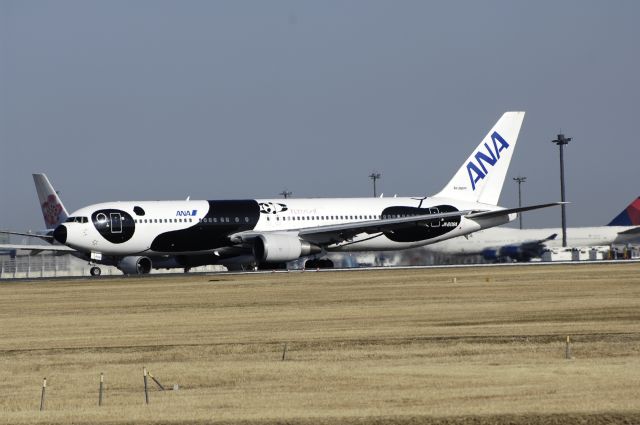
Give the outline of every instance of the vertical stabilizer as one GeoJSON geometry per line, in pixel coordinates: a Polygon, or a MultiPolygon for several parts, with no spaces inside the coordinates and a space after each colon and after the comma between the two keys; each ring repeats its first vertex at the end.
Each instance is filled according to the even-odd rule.
{"type": "Polygon", "coordinates": [[[506,112],[488,133],[446,186],[435,196],[493,205],[497,205],[511,159],[513,155],[525,112],[506,112]]]}
{"type": "Polygon", "coordinates": [[[53,188],[46,175],[42,173],[37,174],[33,174],[33,177],[46,228],[48,229],[52,229],[67,219],[68,213],[58,195],[53,188]]]}
{"type": "Polygon", "coordinates": [[[629,226],[640,225],[640,196],[633,201],[619,214],[607,225],[609,226],[629,226]]]}

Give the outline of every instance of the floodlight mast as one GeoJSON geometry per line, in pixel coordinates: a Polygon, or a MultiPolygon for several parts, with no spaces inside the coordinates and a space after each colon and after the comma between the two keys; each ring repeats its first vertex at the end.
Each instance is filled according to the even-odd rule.
{"type": "Polygon", "coordinates": [[[560,169],[561,191],[561,201],[564,203],[561,205],[562,223],[562,231],[563,237],[562,242],[562,246],[565,247],[567,246],[566,228],[566,211],[564,201],[565,203],[565,194],[564,171],[564,156],[563,151],[564,145],[567,145],[573,138],[566,138],[564,134],[558,134],[556,140],[551,141],[559,146],[560,156],[560,169]]]}
{"type": "Polygon", "coordinates": [[[376,184],[376,180],[380,179],[381,178],[381,174],[375,171],[373,171],[369,176],[369,177],[373,182],[373,196],[374,198],[377,197],[376,184]]]}
{"type": "MultiPolygon", "coordinates": [[[[521,185],[521,184],[526,181],[526,177],[522,176],[519,176],[512,179],[518,183],[518,196],[519,202],[518,204],[519,208],[522,207],[521,185]]],[[[519,215],[519,228],[521,229],[523,228],[522,221],[522,212],[521,212],[517,215],[519,215]]]]}
{"type": "Polygon", "coordinates": [[[292,192],[287,190],[286,188],[281,192],[278,194],[281,195],[286,199],[293,194],[292,193],[292,192]]]}

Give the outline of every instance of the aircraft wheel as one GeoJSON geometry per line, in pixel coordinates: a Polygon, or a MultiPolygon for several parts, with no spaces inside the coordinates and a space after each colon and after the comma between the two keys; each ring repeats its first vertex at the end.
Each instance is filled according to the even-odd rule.
{"type": "Polygon", "coordinates": [[[91,267],[90,272],[91,276],[100,276],[101,274],[101,270],[99,267],[95,266],[93,267],[91,267]]]}

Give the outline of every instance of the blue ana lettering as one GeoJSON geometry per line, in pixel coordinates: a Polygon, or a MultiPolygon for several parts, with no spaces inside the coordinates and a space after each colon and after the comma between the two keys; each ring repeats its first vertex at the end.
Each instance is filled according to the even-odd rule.
{"type": "Polygon", "coordinates": [[[475,162],[470,160],[466,166],[472,188],[475,192],[476,185],[479,181],[485,178],[489,171],[486,165],[494,166],[501,157],[500,152],[510,147],[509,145],[503,137],[496,132],[495,132],[490,136],[493,142],[493,150],[489,144],[485,143],[483,144],[487,152],[477,151],[474,156],[475,162]]]}
{"type": "Polygon", "coordinates": [[[186,210],[179,210],[176,212],[176,216],[196,216],[197,214],[197,210],[190,210],[192,211],[186,210]]]}

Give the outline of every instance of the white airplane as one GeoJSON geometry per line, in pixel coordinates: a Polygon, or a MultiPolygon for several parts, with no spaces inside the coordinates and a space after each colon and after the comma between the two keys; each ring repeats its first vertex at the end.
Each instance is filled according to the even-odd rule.
{"type": "MultiPolygon", "coordinates": [[[[286,262],[309,256],[314,259],[328,251],[363,251],[405,249],[429,244],[506,223],[516,218],[518,212],[559,205],[559,202],[508,209],[496,205],[498,201],[524,116],[524,112],[506,112],[482,140],[446,186],[435,196],[381,198],[198,200],[110,202],[85,206],[68,215],[56,193],[43,175],[34,175],[48,231],[44,238],[58,244],[37,248],[67,251],[94,264],[90,274],[99,275],[101,270],[95,264],[114,265],[126,274],[144,274],[155,268],[188,268],[208,264],[220,264],[233,268],[240,264],[259,264],[261,268],[282,267],[286,262]]],[[[316,267],[313,259],[307,266],[316,267]]]]}
{"type": "MultiPolygon", "coordinates": [[[[432,252],[450,255],[482,255],[486,260],[497,261],[529,261],[533,258],[539,258],[546,248],[562,247],[562,239],[556,237],[562,233],[562,228],[520,229],[515,229],[502,227],[483,230],[461,237],[457,237],[429,245],[426,249],[432,252]]],[[[624,245],[640,242],[640,197],[632,202],[606,226],[567,228],[567,245],[573,247],[624,245]]]]}

